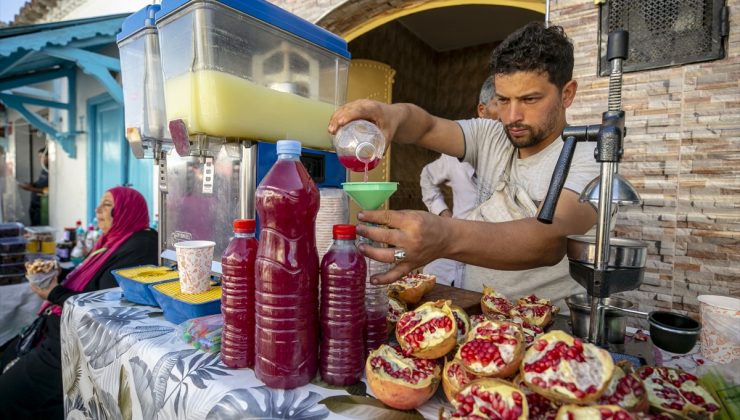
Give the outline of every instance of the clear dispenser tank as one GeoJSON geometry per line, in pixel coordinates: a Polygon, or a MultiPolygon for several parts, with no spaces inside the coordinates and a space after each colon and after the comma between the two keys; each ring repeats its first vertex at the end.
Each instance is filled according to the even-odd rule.
{"type": "Polygon", "coordinates": [[[183,122],[189,136],[198,134],[275,142],[280,139],[298,139],[306,147],[328,150],[333,146],[326,127],[333,110],[345,101],[349,56],[345,40],[263,0],[164,0],[156,18],[161,48],[167,117],[169,124],[183,122]]]}
{"type": "Polygon", "coordinates": [[[123,23],[121,31],[117,37],[121,63],[126,133],[126,137],[133,153],[138,158],[156,158],[160,150],[168,150],[173,146],[168,131],[165,113],[164,86],[160,58],[159,38],[154,23],[155,13],[160,10],[160,5],[149,5],[128,17],[123,23]]]}

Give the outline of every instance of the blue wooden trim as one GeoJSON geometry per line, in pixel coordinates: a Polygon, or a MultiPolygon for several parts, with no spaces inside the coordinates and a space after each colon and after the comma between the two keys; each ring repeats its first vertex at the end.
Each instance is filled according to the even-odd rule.
{"type": "Polygon", "coordinates": [[[17,77],[11,77],[0,81],[0,91],[12,89],[24,86],[31,85],[52,80],[67,77],[74,71],[69,68],[62,68],[60,69],[56,69],[49,71],[40,72],[29,75],[17,77]]]}
{"type": "Polygon", "coordinates": [[[41,98],[46,98],[49,100],[59,99],[60,95],[56,90],[52,93],[46,90],[29,86],[25,86],[12,89],[13,93],[17,95],[30,96],[41,98]]]}
{"type": "Polygon", "coordinates": [[[119,59],[99,54],[84,50],[72,48],[45,48],[42,52],[50,56],[75,62],[83,72],[90,75],[95,78],[103,85],[114,100],[122,105],[124,104],[122,89],[116,80],[111,74],[110,71],[120,72],[120,61],[119,59]]]}
{"type": "Polygon", "coordinates": [[[0,61],[3,65],[0,71],[0,76],[9,72],[14,68],[19,65],[25,62],[27,59],[36,53],[32,51],[27,51],[25,52],[17,53],[13,55],[7,59],[0,61]]]}
{"type": "Polygon", "coordinates": [[[36,105],[44,107],[54,108],[58,108],[66,110],[70,108],[70,104],[62,102],[40,99],[32,97],[28,97],[23,95],[18,95],[15,90],[13,94],[1,93],[0,94],[5,97],[11,96],[15,98],[20,102],[24,104],[32,105],[36,105]]]}

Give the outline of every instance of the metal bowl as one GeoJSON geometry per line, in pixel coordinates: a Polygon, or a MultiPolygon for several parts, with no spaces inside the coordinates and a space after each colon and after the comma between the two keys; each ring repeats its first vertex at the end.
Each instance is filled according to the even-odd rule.
{"type": "MultiPolygon", "coordinates": [[[[634,305],[630,301],[616,297],[610,297],[605,299],[606,304],[615,307],[615,309],[607,308],[605,311],[605,319],[604,323],[605,331],[605,335],[609,343],[618,344],[624,343],[626,327],[626,321],[625,314],[621,312],[616,308],[630,308],[634,305]]],[[[568,296],[565,300],[570,310],[573,334],[578,337],[586,339],[588,337],[590,322],[591,302],[587,295],[585,293],[568,296]]]]}
{"type": "Polygon", "coordinates": [[[662,349],[673,353],[684,354],[690,351],[696,344],[701,328],[700,323],[687,316],[665,311],[654,311],[649,313],[648,319],[650,326],[650,336],[654,344],[658,347],[662,349]]]}
{"type": "MultiPolygon", "coordinates": [[[[647,256],[647,243],[640,241],[621,238],[610,238],[610,249],[608,266],[612,268],[644,268],[647,256]]],[[[567,255],[569,260],[585,264],[594,264],[596,252],[596,237],[587,235],[569,235],[567,243],[567,255]]]]}

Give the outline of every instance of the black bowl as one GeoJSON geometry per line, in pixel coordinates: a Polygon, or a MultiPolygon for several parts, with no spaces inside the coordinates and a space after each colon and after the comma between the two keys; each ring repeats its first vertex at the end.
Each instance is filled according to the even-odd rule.
{"type": "Polygon", "coordinates": [[[686,316],[664,311],[654,311],[649,313],[650,335],[653,342],[656,346],[671,353],[684,354],[690,351],[695,345],[697,341],[701,327],[700,323],[693,319],[686,316]]]}

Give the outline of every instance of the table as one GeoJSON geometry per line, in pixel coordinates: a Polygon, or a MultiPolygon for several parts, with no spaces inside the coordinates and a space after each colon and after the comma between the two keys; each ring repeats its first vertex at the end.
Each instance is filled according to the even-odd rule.
{"type": "Polygon", "coordinates": [[[5,344],[17,335],[25,326],[30,324],[35,319],[43,301],[31,289],[27,281],[16,284],[0,286],[0,345],[5,344]]]}
{"type": "MultiPolygon", "coordinates": [[[[273,418],[319,419],[380,418],[392,412],[373,398],[366,397],[370,392],[363,382],[347,389],[328,386],[318,381],[293,390],[274,390],[263,385],[250,369],[229,369],[219,361],[219,355],[197,351],[178,337],[177,326],[163,319],[160,308],[136,305],[122,299],[122,291],[117,288],[78,295],[66,301],[61,324],[64,398],[66,417],[70,419],[95,418],[119,418],[218,419],[273,418]]],[[[440,406],[450,407],[441,390],[411,418],[437,418],[440,406]]]]}
{"type": "MultiPolygon", "coordinates": [[[[210,354],[196,350],[179,338],[178,327],[164,319],[159,308],[133,304],[123,299],[121,290],[117,288],[77,295],[66,302],[61,322],[63,378],[65,409],[68,419],[93,418],[145,418],[189,419],[280,418],[314,419],[381,418],[395,414],[369,395],[371,391],[362,383],[346,388],[331,387],[318,380],[294,390],[274,390],[263,385],[250,369],[230,369],[220,362],[218,354],[210,354]]],[[[407,418],[437,419],[440,407],[451,408],[440,388],[434,397],[407,418]]],[[[697,348],[688,355],[676,357],[663,353],[662,362],[667,365],[691,369],[697,366],[697,348]]]]}

